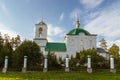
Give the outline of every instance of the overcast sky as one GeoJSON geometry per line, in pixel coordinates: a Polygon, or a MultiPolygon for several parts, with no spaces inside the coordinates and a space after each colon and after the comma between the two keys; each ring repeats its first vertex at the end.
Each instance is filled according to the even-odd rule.
{"type": "Polygon", "coordinates": [[[103,38],[108,42],[107,46],[111,46],[111,44],[116,43],[119,47],[120,45],[120,0],[0,0],[0,32],[3,34],[7,33],[8,34],[11,36],[15,36],[18,34],[24,39],[28,39],[32,40],[33,39],[35,35],[34,34],[35,24],[39,22],[42,18],[43,16],[44,21],[48,26],[48,40],[51,41],[62,42],[64,38],[64,35],[74,28],[75,28],[75,26],[76,14],[79,19],[80,19],[80,27],[85,29],[91,33],[92,34],[97,34],[97,45],[99,45],[99,40],[103,38]]]}

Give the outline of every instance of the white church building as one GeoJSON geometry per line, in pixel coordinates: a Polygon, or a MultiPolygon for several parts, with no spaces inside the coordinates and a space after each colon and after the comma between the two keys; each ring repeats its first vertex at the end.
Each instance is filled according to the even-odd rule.
{"type": "Polygon", "coordinates": [[[96,44],[96,36],[97,36],[96,34],[92,34],[87,31],[84,29],[80,27],[80,23],[78,18],[76,21],[76,23],[72,30],[70,31],[65,35],[63,43],[53,42],[49,42],[47,39],[47,32],[48,28],[46,23],[43,22],[43,20],[40,22],[36,24],[35,35],[34,41],[40,46],[40,48],[43,53],[43,54],[48,55],[46,54],[50,51],[52,53],[56,54],[58,58],[60,55],[60,57],[65,58],[67,54],[68,55],[71,56],[71,55],[75,56],[77,51],[78,52],[79,52],[84,49],[85,50],[94,48],[97,49],[96,44]]]}

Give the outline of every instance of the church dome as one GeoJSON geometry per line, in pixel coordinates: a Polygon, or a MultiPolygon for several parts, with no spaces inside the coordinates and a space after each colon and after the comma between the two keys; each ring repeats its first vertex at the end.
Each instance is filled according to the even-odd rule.
{"type": "Polygon", "coordinates": [[[69,35],[78,35],[80,33],[84,33],[85,35],[89,35],[91,34],[87,31],[81,28],[80,27],[79,19],[76,20],[76,26],[75,24],[76,28],[71,30],[68,34],[69,35]]]}
{"type": "Polygon", "coordinates": [[[73,29],[67,34],[70,35],[78,35],[80,33],[84,33],[85,35],[89,35],[91,34],[87,31],[81,28],[75,28],[77,29],[73,29]]]}

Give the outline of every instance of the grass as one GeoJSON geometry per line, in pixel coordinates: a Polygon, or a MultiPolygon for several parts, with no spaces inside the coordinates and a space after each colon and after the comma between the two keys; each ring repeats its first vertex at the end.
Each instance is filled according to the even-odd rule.
{"type": "Polygon", "coordinates": [[[115,74],[107,72],[94,72],[90,74],[86,72],[71,72],[67,73],[63,72],[57,72],[54,71],[45,73],[41,72],[31,72],[25,73],[17,72],[13,72],[1,73],[0,71],[0,80],[119,80],[120,78],[120,74],[115,74]]]}

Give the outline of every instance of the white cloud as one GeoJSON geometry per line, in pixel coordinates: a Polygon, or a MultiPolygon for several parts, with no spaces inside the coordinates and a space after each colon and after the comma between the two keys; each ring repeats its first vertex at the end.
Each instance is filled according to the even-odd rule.
{"type": "MultiPolygon", "coordinates": [[[[65,32],[65,30],[57,26],[55,26],[52,24],[48,24],[48,41],[55,41],[56,43],[55,37],[56,39],[63,38],[64,38],[65,32]]],[[[57,41],[58,41],[58,40],[57,39],[57,41]]]]}
{"type": "MultiPolygon", "coordinates": [[[[114,42],[117,43],[115,42],[120,42],[120,34],[119,36],[120,32],[120,29],[119,31],[120,27],[120,9],[119,11],[120,5],[119,6],[120,1],[119,3],[115,3],[110,6],[106,8],[102,11],[101,12],[99,16],[94,19],[89,23],[85,26],[85,29],[92,33],[97,34],[99,35],[97,36],[103,36],[106,40],[106,41],[110,42],[107,44],[109,45],[114,42]]],[[[120,47],[120,44],[119,45],[120,47]]]]}
{"type": "Polygon", "coordinates": [[[4,25],[5,24],[0,23],[0,31],[3,36],[5,35],[3,34],[7,34],[11,37],[9,38],[13,37],[17,37],[15,36],[20,35],[18,33],[9,28],[4,25]]]}
{"type": "Polygon", "coordinates": [[[87,24],[92,20],[99,16],[99,14],[102,12],[100,10],[93,12],[89,12],[83,13],[88,15],[84,16],[83,17],[84,23],[82,24],[87,24]]]}
{"type": "Polygon", "coordinates": [[[79,9],[74,9],[70,14],[70,18],[74,19],[74,20],[80,17],[80,15],[82,11],[79,9]]]}
{"type": "Polygon", "coordinates": [[[108,48],[108,49],[114,44],[115,44],[120,47],[120,40],[113,41],[109,41],[109,40],[106,42],[110,44],[107,44],[108,48]]]}
{"type": "Polygon", "coordinates": [[[48,36],[47,38],[49,42],[55,42],[55,41],[52,37],[48,36]]]}
{"type": "Polygon", "coordinates": [[[7,9],[5,4],[0,2],[0,12],[2,12],[6,14],[8,14],[8,9],[7,9]]]}
{"type": "Polygon", "coordinates": [[[85,7],[90,8],[94,8],[101,4],[104,0],[80,0],[80,3],[84,5],[85,7]]]}
{"type": "Polygon", "coordinates": [[[59,21],[62,21],[64,17],[64,13],[63,12],[60,16],[59,21]]]}

